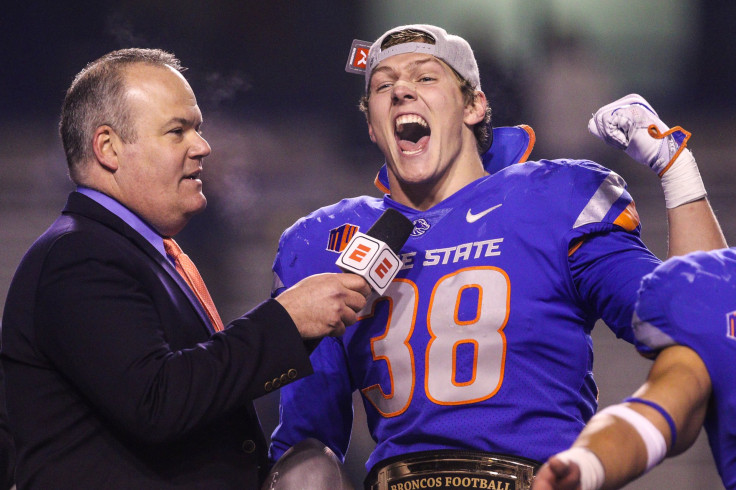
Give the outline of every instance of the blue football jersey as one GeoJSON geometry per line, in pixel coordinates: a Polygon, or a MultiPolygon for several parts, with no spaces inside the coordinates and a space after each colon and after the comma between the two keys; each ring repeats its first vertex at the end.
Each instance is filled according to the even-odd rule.
{"type": "Polygon", "coordinates": [[[638,339],[654,350],[675,344],[684,345],[694,350],[702,359],[709,373],[712,385],[712,397],[704,424],[717,467],[726,488],[736,488],[736,426],[733,421],[736,416],[736,385],[730,369],[736,358],[736,263],[736,248],[708,252],[699,252],[671,259],[663,264],[644,279],[636,307],[635,332],[638,339]]]}
{"type": "Polygon", "coordinates": [[[592,343],[589,333],[601,316],[620,337],[633,338],[630,323],[639,282],[660,263],[640,242],[638,217],[622,177],[589,161],[542,161],[516,164],[471,183],[431,209],[422,212],[402,205],[389,198],[355,197],[321,209],[298,221],[282,235],[274,265],[276,291],[315,273],[340,271],[335,264],[339,251],[357,229],[366,232],[388,206],[397,209],[415,224],[414,232],[400,252],[403,268],[383,296],[370,298],[359,319],[341,338],[324,338],[311,357],[315,374],[281,388],[281,422],[272,436],[271,458],[278,459],[287,448],[306,437],[317,437],[344,458],[352,424],[352,392],[360,390],[366,411],[369,430],[377,445],[367,464],[368,469],[383,458],[432,449],[471,449],[515,455],[542,461],[568,447],[597,408],[597,391],[592,376],[592,343]]]}

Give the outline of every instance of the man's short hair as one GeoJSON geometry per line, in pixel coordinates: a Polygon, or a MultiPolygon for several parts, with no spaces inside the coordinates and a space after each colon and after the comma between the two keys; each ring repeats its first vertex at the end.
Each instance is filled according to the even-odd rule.
{"type": "MultiPolygon", "coordinates": [[[[432,35],[418,29],[410,28],[388,34],[383,40],[380,47],[383,50],[399,44],[421,42],[419,43],[435,44],[435,40],[432,35]]],[[[488,149],[492,131],[491,120],[492,113],[490,103],[486,109],[484,120],[476,124],[473,129],[477,144],[478,150],[483,153],[488,149]]],[[[465,105],[468,106],[474,102],[476,95],[476,91],[471,82],[464,78],[449,64],[445,63],[452,71],[458,81],[465,105]]],[[[361,98],[359,102],[359,108],[368,118],[368,103],[371,90],[367,89],[365,94],[361,98]]]]}
{"type": "Polygon", "coordinates": [[[184,70],[179,60],[172,54],[159,49],[128,48],[111,52],[90,63],[77,74],[66,93],[62,107],[59,129],[69,169],[70,176],[74,182],[78,182],[83,164],[93,158],[92,137],[95,130],[102,125],[110,125],[125,143],[135,141],[137,137],[135,126],[127,99],[127,90],[124,70],[134,63],[145,63],[153,66],[170,67],[180,72],[184,70]]]}

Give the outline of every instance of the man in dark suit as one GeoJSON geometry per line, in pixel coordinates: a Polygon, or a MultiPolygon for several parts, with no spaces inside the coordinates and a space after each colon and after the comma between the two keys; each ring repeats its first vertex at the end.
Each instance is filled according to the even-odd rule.
{"type": "Polygon", "coordinates": [[[127,49],[111,53],[88,65],[74,80],[64,101],[60,128],[72,180],[77,184],[60,217],[33,245],[20,264],[10,287],[2,321],[2,366],[4,370],[9,424],[17,445],[17,488],[208,488],[257,488],[267,470],[266,445],[251,400],[311,372],[305,341],[343,333],[365,303],[369,288],[357,275],[327,274],[309,277],[274,300],[268,300],[223,328],[207,292],[185,282],[167,244],[206,203],[199,174],[210,148],[199,132],[203,117],[177,58],[160,50],[127,49]]]}
{"type": "Polygon", "coordinates": [[[7,416],[5,408],[5,397],[2,382],[2,371],[0,368],[0,490],[6,490],[12,487],[14,483],[15,453],[15,449],[13,440],[7,425],[7,416]]]}

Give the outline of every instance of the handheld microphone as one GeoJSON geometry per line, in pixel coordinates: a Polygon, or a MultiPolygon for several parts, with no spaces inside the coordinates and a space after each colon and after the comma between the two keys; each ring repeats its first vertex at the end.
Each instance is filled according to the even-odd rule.
{"type": "Polygon", "coordinates": [[[373,290],[382,295],[399,272],[401,264],[398,254],[408,239],[414,227],[413,223],[398,211],[392,208],[388,208],[371,227],[365,234],[357,232],[338,258],[336,264],[345,271],[359,275],[367,281],[373,290]]]}

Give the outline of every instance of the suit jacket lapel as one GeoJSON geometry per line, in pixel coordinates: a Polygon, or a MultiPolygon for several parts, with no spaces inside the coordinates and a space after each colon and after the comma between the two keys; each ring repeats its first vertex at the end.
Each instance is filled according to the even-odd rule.
{"type": "Polygon", "coordinates": [[[187,297],[194,310],[200,318],[204,326],[210,334],[215,333],[215,329],[198,299],[169,260],[165,257],[141,235],[120,218],[93,200],[82,194],[76,192],[72,192],[62,213],[72,213],[79,214],[99,222],[113,229],[132,242],[154,262],[164,269],[187,297]]]}

